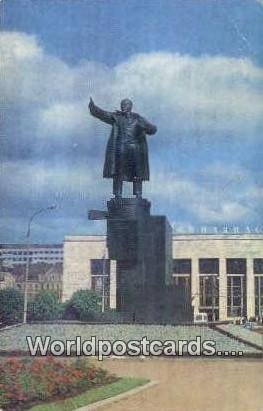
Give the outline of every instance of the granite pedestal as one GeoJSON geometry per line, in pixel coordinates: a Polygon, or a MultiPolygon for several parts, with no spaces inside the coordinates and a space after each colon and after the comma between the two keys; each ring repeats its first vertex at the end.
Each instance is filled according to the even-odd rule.
{"type": "Polygon", "coordinates": [[[165,216],[150,216],[150,203],[147,199],[127,198],[111,199],[107,204],[108,209],[107,226],[107,245],[110,259],[116,260],[117,264],[117,310],[122,312],[126,316],[128,321],[139,322],[161,322],[167,315],[167,302],[164,297],[167,285],[171,283],[172,265],[172,230],[165,216]]]}
{"type": "Polygon", "coordinates": [[[150,214],[151,203],[147,199],[139,198],[114,198],[107,202],[107,211],[91,210],[89,214],[89,219],[107,219],[107,244],[109,260],[116,260],[116,307],[123,320],[129,322],[148,323],[177,323],[191,321],[192,315],[191,302],[189,296],[184,295],[184,290],[180,290],[172,284],[172,230],[166,216],[156,216],[150,214]]]}

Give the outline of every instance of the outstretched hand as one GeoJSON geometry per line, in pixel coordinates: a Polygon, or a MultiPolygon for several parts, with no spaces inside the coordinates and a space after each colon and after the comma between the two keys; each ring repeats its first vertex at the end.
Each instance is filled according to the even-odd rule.
{"type": "Polygon", "coordinates": [[[91,96],[90,99],[89,106],[94,105],[94,102],[91,96]]]}

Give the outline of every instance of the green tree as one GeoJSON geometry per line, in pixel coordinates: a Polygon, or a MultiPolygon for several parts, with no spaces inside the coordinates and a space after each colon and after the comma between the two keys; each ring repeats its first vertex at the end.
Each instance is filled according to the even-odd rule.
{"type": "Polygon", "coordinates": [[[78,290],[73,294],[71,298],[66,304],[66,317],[68,318],[75,319],[83,321],[92,319],[94,313],[100,312],[101,310],[100,300],[101,300],[100,296],[96,292],[92,290],[78,290]]]}
{"type": "Polygon", "coordinates": [[[0,322],[8,324],[10,323],[22,321],[23,311],[23,297],[22,292],[14,288],[7,288],[0,290],[0,322]]]}
{"type": "Polygon", "coordinates": [[[29,310],[29,316],[30,320],[42,321],[55,320],[61,318],[62,312],[62,306],[59,301],[57,296],[53,292],[46,290],[44,290],[37,294],[35,298],[29,305],[28,312],[29,310]]]}

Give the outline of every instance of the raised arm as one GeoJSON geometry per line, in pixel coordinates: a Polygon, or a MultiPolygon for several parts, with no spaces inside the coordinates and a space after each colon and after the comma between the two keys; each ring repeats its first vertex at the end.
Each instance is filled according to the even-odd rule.
{"type": "Polygon", "coordinates": [[[113,124],[114,120],[113,115],[111,112],[108,112],[103,110],[97,106],[95,104],[92,99],[91,97],[90,100],[89,107],[90,111],[91,115],[92,115],[100,120],[109,124],[113,124]]]}

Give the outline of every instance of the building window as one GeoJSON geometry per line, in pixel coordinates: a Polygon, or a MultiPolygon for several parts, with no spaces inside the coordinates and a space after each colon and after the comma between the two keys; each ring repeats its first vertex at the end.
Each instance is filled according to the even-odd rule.
{"type": "Polygon", "coordinates": [[[246,259],[240,258],[226,259],[227,270],[227,274],[246,274],[246,259]]]}
{"type": "Polygon", "coordinates": [[[174,259],[173,262],[173,273],[176,274],[191,274],[191,259],[174,259]]]}
{"type": "Polygon", "coordinates": [[[174,286],[181,287],[185,288],[190,290],[191,285],[190,284],[190,276],[188,275],[173,275],[172,279],[172,283],[174,286]]]}
{"type": "Polygon", "coordinates": [[[175,298],[183,299],[185,307],[191,306],[191,259],[173,259],[173,268],[172,285],[174,286],[175,298]]]}
{"type": "Polygon", "coordinates": [[[263,274],[263,258],[257,258],[256,259],[255,258],[253,262],[254,268],[254,274],[263,274]]]}
{"type": "Polygon", "coordinates": [[[199,275],[200,293],[200,312],[206,312],[209,320],[214,321],[218,319],[219,315],[219,258],[200,258],[199,261],[199,269],[200,277],[199,275]]]}
{"type": "Polygon", "coordinates": [[[241,316],[242,317],[246,315],[246,276],[236,276],[238,275],[231,276],[229,275],[227,279],[227,311],[229,317],[237,317],[241,316]]]}
{"type": "Polygon", "coordinates": [[[247,270],[246,259],[242,258],[232,258],[226,260],[227,277],[227,312],[229,317],[240,317],[246,316],[246,274],[247,270]]]}
{"type": "Polygon", "coordinates": [[[99,294],[101,298],[101,302],[104,303],[104,307],[109,307],[110,286],[110,280],[109,276],[101,276],[97,275],[99,276],[93,276],[91,279],[91,288],[99,294]]]}
{"type": "Polygon", "coordinates": [[[219,277],[215,275],[211,275],[207,276],[200,276],[199,281],[200,279],[200,306],[205,307],[212,307],[213,305],[217,307],[219,306],[219,277]]]}
{"type": "Polygon", "coordinates": [[[259,276],[255,276],[255,315],[258,317],[262,318],[263,316],[263,275],[259,276]]]}
{"type": "Polygon", "coordinates": [[[91,269],[91,288],[99,294],[101,298],[101,302],[102,306],[107,307],[109,306],[110,284],[110,259],[90,259],[91,269]]]}
{"type": "Polygon", "coordinates": [[[199,277],[200,287],[200,312],[206,312],[208,315],[208,319],[212,321],[218,320],[219,316],[219,275],[202,275],[199,277]]]}
{"type": "Polygon", "coordinates": [[[109,275],[110,271],[110,260],[108,259],[92,259],[90,260],[91,268],[91,275],[100,275],[105,274],[109,275]]]}
{"type": "Polygon", "coordinates": [[[219,274],[219,259],[217,258],[202,258],[200,259],[199,260],[199,273],[202,274],[219,274]]]}

